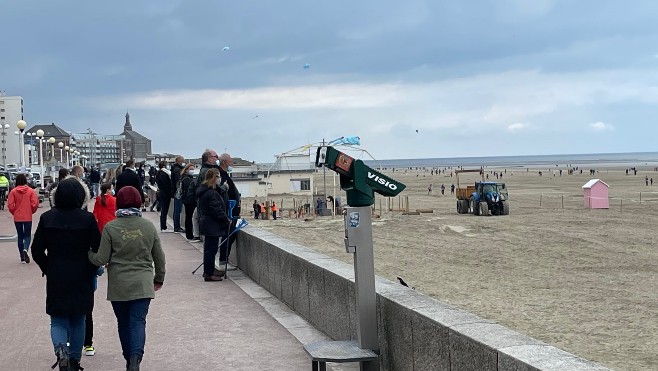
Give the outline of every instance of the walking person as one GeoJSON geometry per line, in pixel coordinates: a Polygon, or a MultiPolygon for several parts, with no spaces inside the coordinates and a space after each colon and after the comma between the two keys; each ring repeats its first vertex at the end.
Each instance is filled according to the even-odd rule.
{"type": "Polygon", "coordinates": [[[171,190],[173,198],[173,214],[174,232],[179,233],[184,233],[185,231],[181,228],[180,221],[180,217],[182,210],[183,204],[180,196],[176,197],[177,192],[181,196],[182,189],[181,176],[183,168],[185,167],[184,156],[177,156],[174,163],[171,167],[171,190]]]}
{"type": "MultiPolygon", "coordinates": [[[[104,226],[110,221],[115,219],[116,205],[116,198],[111,194],[112,188],[111,183],[105,183],[100,186],[100,195],[96,197],[93,212],[93,214],[97,222],[100,234],[102,233],[104,226]]],[[[93,345],[93,318],[94,296],[92,293],[92,302],[91,309],[87,312],[85,322],[85,336],[83,346],[83,351],[85,356],[95,356],[95,349],[93,345]]],[[[97,288],[97,277],[101,276],[104,272],[104,268],[99,266],[94,277],[94,293],[97,288]]]]}
{"type": "Polygon", "coordinates": [[[117,171],[115,189],[115,193],[118,193],[122,187],[127,186],[131,186],[137,189],[140,194],[143,204],[145,197],[141,185],[139,177],[136,171],[134,161],[132,160],[128,160],[124,168],[122,170],[121,166],[117,167],[117,171]]]}
{"type": "Polygon", "coordinates": [[[146,337],[146,318],[151,300],[155,298],[155,292],[161,289],[165,276],[165,258],[157,231],[151,222],[142,218],[140,192],[132,186],[125,186],[116,194],[117,218],[106,224],[103,230],[100,246],[97,253],[92,251],[88,252],[88,260],[96,266],[108,264],[108,275],[107,300],[110,301],[118,323],[118,333],[123,356],[127,363],[127,370],[139,370],[144,353],[146,337]]]}
{"type": "Polygon", "coordinates": [[[205,174],[205,179],[197,189],[198,206],[200,218],[199,228],[202,235],[204,235],[204,253],[203,260],[204,272],[203,276],[205,282],[214,282],[222,280],[222,275],[215,271],[215,259],[218,249],[220,240],[224,239],[228,236],[230,224],[227,214],[227,193],[220,187],[221,179],[218,169],[210,168],[205,174]]]}
{"type": "Polygon", "coordinates": [[[159,164],[159,170],[157,174],[158,198],[158,202],[160,206],[160,228],[161,232],[170,232],[167,228],[167,218],[172,196],[173,196],[171,186],[171,172],[166,167],[166,162],[162,160],[159,164]]]}
{"type": "Polygon", "coordinates": [[[273,202],[271,207],[273,216],[273,220],[276,220],[277,218],[278,207],[277,206],[275,202],[273,202]]]}
{"type": "Polygon", "coordinates": [[[96,197],[100,195],[101,193],[100,189],[101,175],[99,171],[94,167],[92,167],[90,175],[90,181],[92,188],[92,192],[91,197],[96,197]]]}
{"type": "Polygon", "coordinates": [[[15,187],[10,191],[7,203],[9,211],[12,215],[17,233],[18,250],[20,255],[21,263],[29,263],[30,259],[28,254],[31,238],[32,216],[37,210],[39,204],[38,197],[35,191],[27,185],[27,178],[25,174],[17,174],[15,181],[15,187]]]}
{"type": "Polygon", "coordinates": [[[32,256],[46,278],[46,312],[51,318],[50,333],[57,360],[55,366],[59,366],[59,370],[81,370],[80,362],[85,334],[85,315],[92,309],[93,287],[93,278],[97,268],[89,263],[87,256],[88,250],[97,251],[100,239],[100,233],[94,216],[89,212],[82,209],[89,199],[89,192],[77,178],[69,177],[60,182],[55,192],[53,208],[41,215],[32,246],[32,256]]]}
{"type": "Polygon", "coordinates": [[[193,240],[194,236],[193,233],[194,229],[193,224],[193,215],[197,205],[195,194],[188,192],[190,185],[194,180],[190,171],[194,166],[191,164],[187,164],[182,170],[180,183],[181,187],[180,191],[181,193],[181,201],[185,209],[184,232],[188,240],[193,240]]]}

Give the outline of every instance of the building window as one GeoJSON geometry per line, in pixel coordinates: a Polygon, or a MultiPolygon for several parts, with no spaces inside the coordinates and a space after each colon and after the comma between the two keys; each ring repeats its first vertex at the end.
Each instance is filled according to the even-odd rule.
{"type": "Polygon", "coordinates": [[[308,180],[301,180],[300,183],[300,190],[305,191],[309,191],[310,189],[310,180],[306,179],[308,180]]]}

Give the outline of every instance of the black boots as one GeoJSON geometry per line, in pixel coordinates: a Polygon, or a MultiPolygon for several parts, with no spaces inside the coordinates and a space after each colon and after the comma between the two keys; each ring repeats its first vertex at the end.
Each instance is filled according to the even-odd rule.
{"type": "Polygon", "coordinates": [[[59,366],[59,371],[69,371],[69,356],[68,347],[64,344],[58,344],[55,349],[56,357],[57,355],[57,360],[55,364],[50,368],[55,369],[55,367],[59,366]]]}
{"type": "Polygon", "coordinates": [[[142,356],[134,355],[132,355],[129,360],[127,366],[127,371],[139,371],[140,369],[140,364],[142,360],[142,356]]]}
{"type": "Polygon", "coordinates": [[[81,371],[85,370],[80,366],[80,361],[69,357],[69,351],[67,346],[61,344],[56,347],[57,362],[50,368],[54,369],[59,366],[59,371],[81,371]]]}
{"type": "Polygon", "coordinates": [[[83,371],[84,369],[80,366],[80,362],[79,361],[72,358],[69,358],[69,366],[68,370],[71,371],[83,371]]]}

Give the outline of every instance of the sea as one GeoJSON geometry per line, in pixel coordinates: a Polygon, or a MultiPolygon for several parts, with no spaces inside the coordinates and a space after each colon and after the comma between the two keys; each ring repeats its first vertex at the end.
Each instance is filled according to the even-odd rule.
{"type": "Polygon", "coordinates": [[[413,168],[417,167],[436,168],[455,167],[459,166],[468,167],[533,167],[554,166],[585,167],[626,166],[630,167],[637,166],[658,166],[658,152],[633,152],[629,153],[611,153],[577,154],[534,155],[516,156],[457,157],[449,158],[390,159],[378,160],[364,160],[365,165],[375,168],[413,168]]]}

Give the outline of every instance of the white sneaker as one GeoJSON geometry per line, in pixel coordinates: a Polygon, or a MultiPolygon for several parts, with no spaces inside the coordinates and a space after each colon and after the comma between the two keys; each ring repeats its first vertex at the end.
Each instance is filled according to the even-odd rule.
{"type": "Polygon", "coordinates": [[[167,229],[163,229],[162,231],[161,229],[161,233],[174,233],[174,231],[172,230],[167,229]]]}
{"type": "Polygon", "coordinates": [[[95,354],[95,350],[93,346],[88,346],[90,347],[84,347],[84,355],[87,356],[94,356],[95,354]]]}

